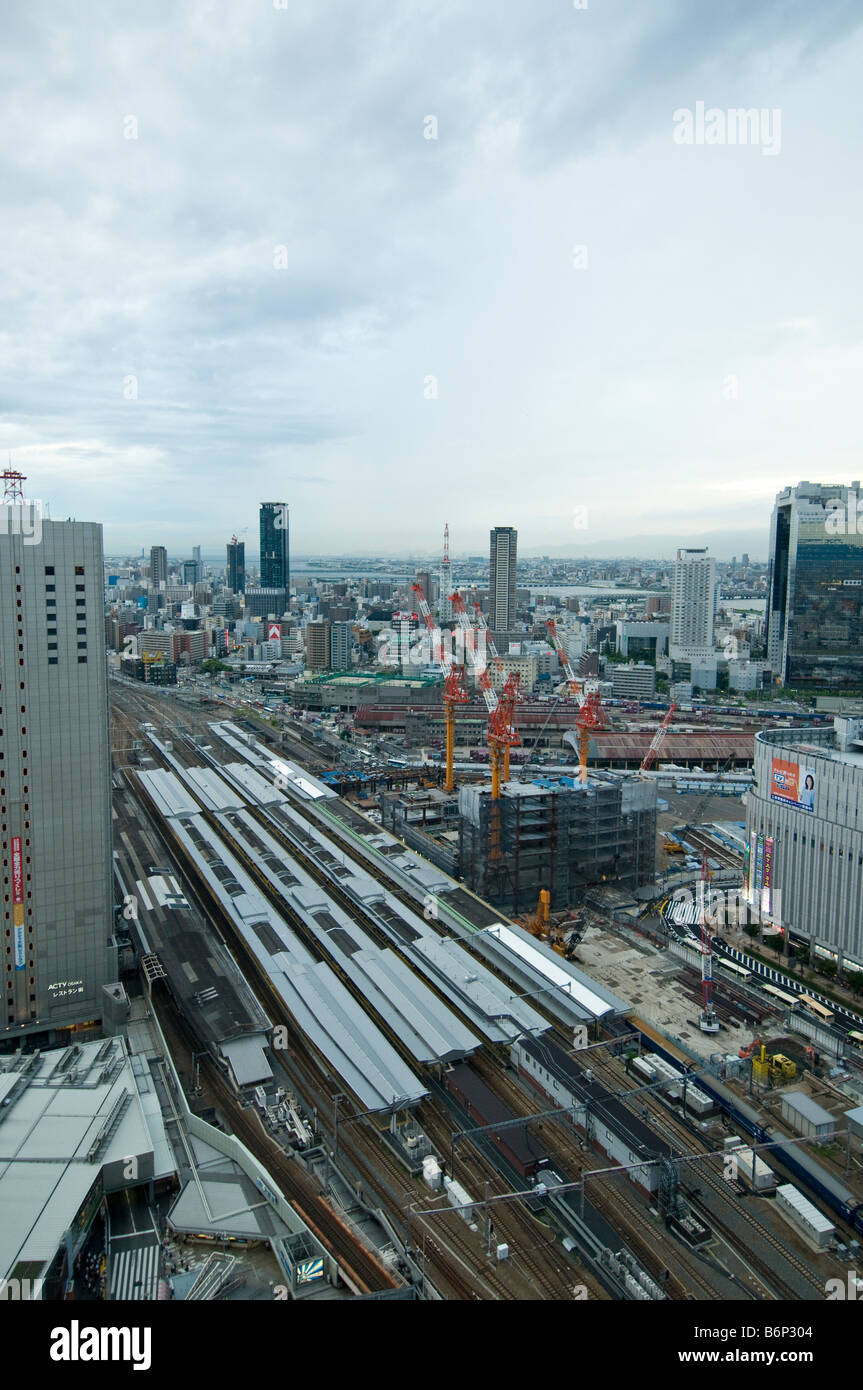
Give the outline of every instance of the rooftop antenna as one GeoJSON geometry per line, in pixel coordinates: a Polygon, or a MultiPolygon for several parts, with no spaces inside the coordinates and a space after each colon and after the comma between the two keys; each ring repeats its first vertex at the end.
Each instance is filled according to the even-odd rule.
{"type": "Polygon", "coordinates": [[[24,504],[23,486],[26,476],[12,469],[10,453],[9,458],[9,467],[2,473],[3,487],[3,504],[24,504]]]}

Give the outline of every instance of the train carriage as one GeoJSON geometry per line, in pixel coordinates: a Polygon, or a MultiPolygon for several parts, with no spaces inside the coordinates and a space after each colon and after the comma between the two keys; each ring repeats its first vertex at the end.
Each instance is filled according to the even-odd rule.
{"type": "MultiPolygon", "coordinates": [[[[443,1082],[468,1113],[475,1127],[504,1123],[518,1118],[467,1064],[462,1063],[446,1070],[443,1082]]],[[[549,1157],[542,1144],[526,1124],[499,1130],[490,1130],[486,1136],[522,1177],[532,1177],[541,1169],[548,1166],[549,1157]]]]}

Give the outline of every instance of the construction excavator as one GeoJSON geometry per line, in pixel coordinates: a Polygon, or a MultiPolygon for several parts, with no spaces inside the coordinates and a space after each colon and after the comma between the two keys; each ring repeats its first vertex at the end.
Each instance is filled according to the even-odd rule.
{"type": "Polygon", "coordinates": [[[551,896],[549,890],[541,889],[536,910],[532,917],[526,923],[526,928],[531,934],[544,941],[567,960],[572,960],[575,949],[583,937],[588,925],[581,914],[576,914],[562,923],[550,922],[550,906],[551,896]]]}

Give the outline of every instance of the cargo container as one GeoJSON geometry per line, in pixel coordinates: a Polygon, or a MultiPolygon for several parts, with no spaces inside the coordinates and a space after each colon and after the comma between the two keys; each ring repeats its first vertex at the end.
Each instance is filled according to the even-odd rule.
{"type": "Polygon", "coordinates": [[[733,1150],[737,1163],[737,1177],[747,1186],[756,1191],[761,1192],[773,1191],[776,1186],[776,1176],[772,1168],[761,1159],[753,1149],[741,1145],[733,1150]]]}
{"type": "Polygon", "coordinates": [[[632,1069],[638,1076],[651,1083],[657,1080],[657,1070],[653,1064],[643,1057],[638,1057],[633,1060],[632,1065],[632,1069]]]}
{"type": "Polygon", "coordinates": [[[798,1231],[811,1246],[819,1251],[826,1249],[835,1233],[835,1228],[829,1221],[797,1188],[790,1184],[785,1184],[776,1188],[776,1199],[777,1209],[798,1231]]]}

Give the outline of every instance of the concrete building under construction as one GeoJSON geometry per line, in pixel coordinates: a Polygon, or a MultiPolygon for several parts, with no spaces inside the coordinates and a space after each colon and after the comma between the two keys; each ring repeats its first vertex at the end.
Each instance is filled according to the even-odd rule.
{"type": "Polygon", "coordinates": [[[586,887],[611,881],[633,889],[654,882],[657,792],[653,781],[592,774],[586,784],[569,778],[505,783],[499,799],[493,799],[490,784],[468,785],[459,790],[459,862],[462,879],[474,893],[513,915],[535,907],[541,889],[549,889],[552,909],[561,909],[578,901],[586,887]]]}

